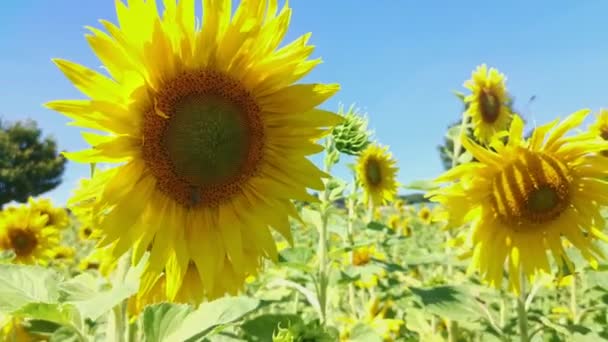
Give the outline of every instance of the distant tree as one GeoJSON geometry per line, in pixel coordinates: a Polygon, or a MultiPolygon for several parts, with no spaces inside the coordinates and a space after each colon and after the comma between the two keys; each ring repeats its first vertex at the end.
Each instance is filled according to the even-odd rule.
{"type": "Polygon", "coordinates": [[[64,157],[58,153],[56,141],[49,137],[42,139],[41,132],[35,121],[31,120],[9,123],[0,121],[0,208],[5,204],[12,201],[25,202],[29,196],[35,196],[56,188],[61,182],[61,177],[64,171],[66,161],[64,157]]]}

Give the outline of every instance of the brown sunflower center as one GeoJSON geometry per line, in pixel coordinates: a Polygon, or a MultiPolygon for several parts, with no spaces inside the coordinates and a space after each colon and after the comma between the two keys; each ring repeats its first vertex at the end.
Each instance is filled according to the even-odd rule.
{"type": "Polygon", "coordinates": [[[380,165],[377,160],[373,159],[369,159],[365,165],[365,175],[367,180],[370,184],[375,186],[380,184],[382,180],[382,174],[380,165]]]}
{"type": "Polygon", "coordinates": [[[602,127],[600,130],[600,135],[603,140],[608,140],[608,127],[602,127]]]}
{"type": "Polygon", "coordinates": [[[86,238],[90,237],[92,233],[92,229],[90,227],[86,227],[83,229],[83,233],[86,238]]]}
{"type": "Polygon", "coordinates": [[[30,255],[37,245],[38,241],[34,233],[28,229],[10,229],[8,232],[8,237],[10,241],[10,245],[17,256],[26,256],[30,255]]]}
{"type": "Polygon", "coordinates": [[[356,266],[360,266],[368,264],[370,262],[371,258],[370,252],[366,249],[362,249],[364,250],[355,250],[353,254],[352,255],[352,264],[356,266]]]}
{"type": "Polygon", "coordinates": [[[491,200],[496,216],[506,224],[517,226],[525,224],[535,224],[546,223],[557,218],[570,204],[570,178],[567,167],[557,159],[545,153],[521,150],[517,159],[506,166],[495,178],[492,185],[492,193],[491,200]]]}
{"type": "Polygon", "coordinates": [[[488,90],[483,90],[481,94],[479,100],[480,104],[480,110],[483,121],[490,124],[495,122],[498,118],[500,113],[501,105],[499,98],[492,91],[488,90]]]}
{"type": "Polygon", "coordinates": [[[261,159],[264,137],[263,124],[260,117],[260,110],[255,100],[240,83],[218,72],[205,70],[181,74],[173,80],[166,82],[156,96],[156,105],[145,113],[144,122],[144,145],[143,152],[145,161],[157,179],[159,189],[186,207],[207,206],[215,206],[239,192],[243,183],[254,174],[261,159]]]}

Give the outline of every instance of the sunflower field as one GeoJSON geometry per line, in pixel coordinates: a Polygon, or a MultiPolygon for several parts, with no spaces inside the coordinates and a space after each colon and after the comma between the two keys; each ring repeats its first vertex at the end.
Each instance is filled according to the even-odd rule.
{"type": "Polygon", "coordinates": [[[582,109],[549,122],[529,124],[514,108],[503,72],[481,63],[457,94],[464,110],[448,130],[440,150],[447,171],[430,179],[399,183],[400,163],[369,127],[370,119],[355,105],[341,105],[333,110],[319,108],[340,90],[340,85],[298,82],[322,61],[311,57],[310,33],[283,43],[293,13],[290,7],[275,0],[202,0],[202,19],[195,14],[195,1],[116,0],[117,23],[101,20],[100,27],[87,27],[87,42],[104,67],[104,73],[60,57],[52,61],[86,99],[56,99],[43,106],[73,120],[69,129],[82,134],[90,149],[62,152],[69,161],[90,166],[90,175],[82,179],[64,207],[42,195],[4,205],[0,213],[0,341],[161,341],[252,342],[513,341],[608,341],[608,235],[606,228],[608,192],[608,111],[582,109]],[[349,177],[339,177],[335,169],[345,168],[349,177]]]}

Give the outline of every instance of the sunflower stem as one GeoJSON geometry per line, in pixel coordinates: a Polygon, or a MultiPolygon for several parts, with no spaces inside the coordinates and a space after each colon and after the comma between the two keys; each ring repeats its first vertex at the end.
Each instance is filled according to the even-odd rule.
{"type": "Polygon", "coordinates": [[[517,299],[517,305],[518,319],[520,335],[520,340],[523,342],[529,342],[528,325],[528,321],[527,312],[525,307],[526,297],[526,280],[523,271],[520,271],[520,285],[521,283],[520,293],[517,299]]]}
{"type": "MultiPolygon", "coordinates": [[[[352,182],[352,190],[350,194],[347,199],[347,208],[348,212],[347,221],[347,232],[348,240],[350,247],[350,259],[352,262],[354,255],[354,231],[355,209],[355,197],[357,192],[356,177],[355,175],[352,182]]],[[[348,294],[349,296],[349,304],[352,311],[352,314],[358,317],[355,301],[355,288],[352,282],[348,284],[349,290],[348,294]]]]}
{"type": "Polygon", "coordinates": [[[368,206],[367,221],[369,223],[373,221],[375,208],[373,201],[370,198],[368,206]]]}
{"type": "MultiPolygon", "coordinates": [[[[114,336],[114,341],[119,342],[124,342],[128,340],[129,333],[128,328],[126,310],[127,300],[124,300],[115,306],[112,311],[113,324],[108,324],[108,330],[107,336],[114,336]]],[[[119,284],[124,282],[131,262],[130,253],[125,253],[119,261],[115,275],[114,273],[115,282],[119,284]]]]}
{"type": "Polygon", "coordinates": [[[577,310],[577,287],[576,274],[572,274],[572,281],[570,285],[570,309],[572,317],[573,323],[576,324],[578,323],[577,310]]]}
{"type": "MultiPolygon", "coordinates": [[[[320,207],[321,223],[319,229],[319,241],[318,248],[319,262],[318,275],[319,283],[317,296],[320,304],[321,325],[325,327],[327,314],[327,290],[329,281],[327,264],[328,236],[327,228],[330,203],[329,204],[327,181],[325,184],[325,189],[321,191],[319,195],[321,204],[320,207]]],[[[330,174],[331,167],[336,163],[335,153],[336,153],[331,136],[329,136],[325,141],[325,145],[326,159],[324,157],[323,170],[326,174],[330,174]]]]}

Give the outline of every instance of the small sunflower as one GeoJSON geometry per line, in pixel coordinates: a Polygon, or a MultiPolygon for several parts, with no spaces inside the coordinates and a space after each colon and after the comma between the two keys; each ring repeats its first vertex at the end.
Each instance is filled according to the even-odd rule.
{"type": "Polygon", "coordinates": [[[432,220],[432,214],[431,210],[427,206],[423,206],[418,212],[418,218],[425,224],[430,224],[432,220]]]}
{"type": "Polygon", "coordinates": [[[608,161],[596,152],[608,149],[608,144],[590,132],[565,137],[568,131],[580,125],[588,114],[587,109],[572,114],[559,124],[557,120],[535,129],[529,140],[523,140],[523,121],[516,115],[510,127],[508,144],[495,139],[491,144],[492,150],[486,149],[466,138],[462,143],[479,161],[458,166],[437,178],[438,183],[451,182],[447,187],[430,192],[431,200],[442,203],[449,212],[448,226],[457,226],[472,220],[473,261],[468,270],[478,269],[485,280],[491,285],[498,287],[502,283],[503,267],[507,260],[510,288],[516,292],[520,290],[520,271],[531,279],[538,272],[551,273],[547,251],[551,254],[561,269],[567,266],[571,269],[571,262],[563,247],[562,238],[568,239],[595,268],[602,253],[593,242],[598,238],[608,242],[607,237],[594,227],[604,227],[604,220],[600,213],[600,205],[608,205],[608,183],[602,179],[608,174],[608,161]]]}
{"type": "Polygon", "coordinates": [[[84,163],[109,163],[118,166],[102,171],[96,171],[92,180],[85,185],[80,198],[85,201],[94,198],[93,214],[100,222],[102,233],[101,245],[115,244],[115,259],[133,247],[135,263],[152,242],[149,263],[158,275],[166,268],[168,299],[172,301],[185,278],[191,259],[196,266],[204,292],[209,299],[241,289],[246,277],[257,272],[265,258],[277,260],[277,252],[270,228],[277,229],[288,241],[292,240],[288,218],[299,216],[291,200],[316,201],[307,189],[323,190],[323,173],[307,157],[324,149],[315,142],[342,121],[340,115],[316,108],[340,90],[337,84],[295,84],[322,61],[308,59],[313,51],[308,33],[289,44],[280,44],[289,27],[291,10],[286,3],[279,11],[277,1],[258,0],[244,1],[233,8],[231,0],[203,0],[203,17],[198,26],[193,0],[165,1],[163,13],[159,16],[156,0],[131,0],[126,3],[116,1],[118,25],[101,21],[107,32],[91,27],[87,40],[107,70],[108,76],[67,60],[53,60],[59,68],[88,99],[53,101],[46,106],[74,119],[74,125],[109,133],[103,136],[87,132],[82,135],[92,149],[65,154],[69,159],[84,163]],[[234,275],[228,283],[225,273],[234,275]]]}
{"type": "Polygon", "coordinates": [[[505,76],[496,69],[491,67],[489,71],[487,67],[484,63],[476,69],[472,74],[472,78],[464,83],[464,86],[473,92],[464,99],[467,106],[466,114],[472,119],[475,137],[484,144],[489,142],[494,135],[507,129],[512,116],[511,110],[508,105],[509,98],[505,84],[505,76]]]}
{"type": "Polygon", "coordinates": [[[395,231],[397,231],[401,225],[402,221],[400,215],[396,214],[391,214],[388,219],[388,227],[395,231]]]}
{"type": "Polygon", "coordinates": [[[110,245],[102,248],[98,248],[93,250],[88,256],[81,260],[79,265],[79,269],[83,271],[88,270],[98,270],[102,276],[107,278],[111,273],[116,268],[118,260],[113,257],[114,253],[113,252],[114,245],[110,245]]]}
{"type": "Polygon", "coordinates": [[[79,238],[81,241],[85,241],[99,238],[102,232],[98,229],[94,229],[89,225],[83,225],[79,227],[78,234],[79,238]]]}
{"type": "Polygon", "coordinates": [[[405,322],[400,319],[387,317],[389,311],[393,308],[393,303],[390,301],[381,301],[377,296],[373,296],[367,304],[364,316],[359,321],[350,316],[346,317],[340,317],[339,320],[343,322],[345,326],[340,333],[340,341],[350,341],[350,336],[352,328],[358,323],[368,324],[376,333],[382,337],[383,341],[395,341],[401,328],[405,322]]]}
{"type": "Polygon", "coordinates": [[[411,236],[412,232],[410,225],[410,221],[409,218],[405,218],[402,220],[401,227],[401,234],[404,236],[411,236]]]}
{"type": "Polygon", "coordinates": [[[49,261],[53,259],[54,253],[54,249],[59,243],[60,237],[58,229],[54,226],[47,226],[48,215],[40,215],[38,211],[34,211],[27,207],[22,206],[5,214],[0,222],[0,250],[12,250],[15,254],[14,262],[22,264],[34,264],[47,265],[49,261]]]}
{"type": "Polygon", "coordinates": [[[62,229],[68,227],[69,223],[69,218],[67,213],[65,209],[56,207],[53,206],[52,202],[48,199],[41,198],[37,199],[30,197],[28,200],[28,202],[33,211],[37,212],[41,215],[44,215],[48,217],[46,224],[48,226],[54,226],[55,228],[62,229]]]}
{"type": "Polygon", "coordinates": [[[362,288],[371,288],[377,285],[380,277],[384,277],[386,275],[386,271],[382,268],[371,263],[372,259],[385,260],[386,256],[384,253],[377,251],[375,246],[371,245],[372,246],[365,246],[354,249],[352,253],[345,253],[345,257],[350,258],[349,263],[354,267],[360,267],[367,270],[366,272],[362,272],[361,279],[355,281],[355,286],[362,288]]]}
{"type": "Polygon", "coordinates": [[[27,330],[26,327],[28,323],[22,318],[14,317],[9,316],[0,321],[0,341],[13,342],[43,342],[49,340],[45,336],[32,333],[27,330]]]}
{"type": "Polygon", "coordinates": [[[396,162],[388,151],[388,147],[383,147],[374,144],[367,147],[359,156],[356,168],[357,176],[364,189],[365,203],[371,202],[375,207],[381,206],[388,201],[393,201],[397,192],[399,184],[396,179],[398,169],[396,162]]]}
{"type": "Polygon", "coordinates": [[[56,247],[53,251],[53,259],[56,261],[72,261],[75,255],[75,250],[73,247],[65,246],[58,246],[60,247],[56,247]]]}
{"type": "MultiPolygon", "coordinates": [[[[601,109],[597,116],[596,120],[589,128],[590,132],[600,137],[604,140],[608,140],[608,109],[601,109]]],[[[608,156],[608,150],[600,152],[605,156],[608,156]]]]}

